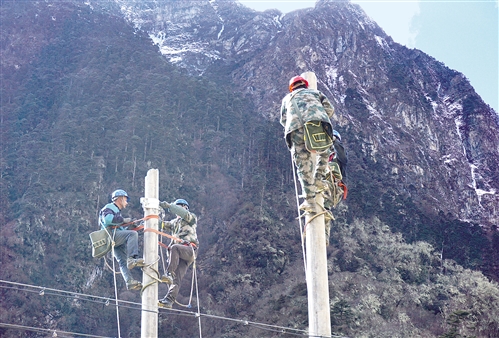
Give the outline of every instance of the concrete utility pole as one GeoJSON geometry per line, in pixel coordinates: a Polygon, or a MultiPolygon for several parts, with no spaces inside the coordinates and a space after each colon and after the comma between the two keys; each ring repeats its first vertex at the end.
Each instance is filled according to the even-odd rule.
{"type": "MultiPolygon", "coordinates": [[[[309,337],[331,337],[331,329],[330,310],[327,265],[326,243],[325,232],[325,221],[324,214],[313,218],[316,214],[307,213],[305,216],[306,232],[306,245],[307,269],[306,273],[308,297],[309,337]]],[[[315,73],[311,72],[306,72],[300,75],[309,82],[309,88],[317,89],[317,79],[315,73]]],[[[322,194],[317,194],[316,198],[316,202],[323,210],[324,200],[322,194]]],[[[315,164],[315,153],[313,159],[315,164]]]]}
{"type": "MultiPolygon", "coordinates": [[[[158,282],[150,276],[157,275],[158,267],[158,235],[153,232],[144,231],[144,260],[146,264],[155,263],[149,267],[144,267],[142,286],[145,287],[142,294],[141,338],[158,338],[158,282]]],[[[145,230],[149,229],[158,230],[158,217],[152,217],[148,220],[147,217],[153,215],[157,216],[159,211],[159,169],[150,169],[147,174],[145,180],[145,197],[140,199],[144,210],[145,222],[145,230]]]]}

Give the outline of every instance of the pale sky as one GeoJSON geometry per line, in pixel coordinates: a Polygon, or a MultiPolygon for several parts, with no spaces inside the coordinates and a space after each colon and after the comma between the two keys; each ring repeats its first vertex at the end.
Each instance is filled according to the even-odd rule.
{"type": "MultiPolygon", "coordinates": [[[[482,99],[499,113],[499,69],[498,65],[499,61],[498,45],[499,39],[498,0],[350,0],[360,5],[363,9],[393,40],[410,48],[415,48],[419,49],[443,63],[448,67],[464,74],[470,82],[482,99]]],[[[243,5],[259,11],[273,8],[285,13],[304,8],[310,8],[315,6],[316,0],[279,1],[247,0],[239,0],[243,5]]]]}

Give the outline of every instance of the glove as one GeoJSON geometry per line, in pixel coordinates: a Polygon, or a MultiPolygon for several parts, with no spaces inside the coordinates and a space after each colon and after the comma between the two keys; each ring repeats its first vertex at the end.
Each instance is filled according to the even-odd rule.
{"type": "Polygon", "coordinates": [[[123,218],[123,223],[129,223],[133,220],[131,218],[123,218]]]}
{"type": "Polygon", "coordinates": [[[169,203],[165,201],[161,201],[160,204],[161,207],[165,209],[167,209],[171,206],[170,205],[169,203]]]}

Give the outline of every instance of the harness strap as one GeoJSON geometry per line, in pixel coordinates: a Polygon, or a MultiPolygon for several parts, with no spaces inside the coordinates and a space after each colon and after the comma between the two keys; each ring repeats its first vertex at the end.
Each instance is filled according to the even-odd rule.
{"type": "Polygon", "coordinates": [[[343,188],[343,200],[346,200],[348,193],[348,189],[346,185],[341,181],[337,184],[342,188],[343,188]]]}
{"type": "MultiPolygon", "coordinates": [[[[166,237],[178,242],[183,242],[183,240],[179,238],[168,234],[154,229],[144,229],[144,232],[152,232],[158,234],[158,235],[166,237]]],[[[190,246],[194,248],[197,248],[197,246],[195,243],[191,242],[189,244],[185,244],[186,246],[190,246]]],[[[162,244],[161,242],[160,245],[164,246],[163,242],[162,244]]]]}

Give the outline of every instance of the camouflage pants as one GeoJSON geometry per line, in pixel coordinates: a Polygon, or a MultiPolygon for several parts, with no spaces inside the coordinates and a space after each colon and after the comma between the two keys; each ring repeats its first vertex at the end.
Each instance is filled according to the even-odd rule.
{"type": "Polygon", "coordinates": [[[296,164],[298,178],[300,182],[302,190],[302,194],[306,198],[315,198],[317,189],[316,184],[316,180],[324,180],[329,156],[328,152],[316,153],[316,160],[314,164],[313,159],[313,155],[305,148],[304,133],[303,127],[290,133],[290,138],[292,145],[290,149],[295,166],[296,164]]]}
{"type": "Polygon", "coordinates": [[[190,246],[183,245],[179,244],[173,244],[170,249],[169,265],[167,269],[168,272],[174,274],[173,282],[170,286],[168,292],[166,296],[169,300],[174,301],[178,295],[180,286],[189,266],[194,262],[197,249],[190,246]]]}

